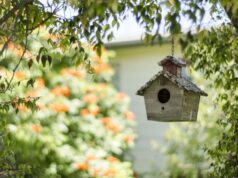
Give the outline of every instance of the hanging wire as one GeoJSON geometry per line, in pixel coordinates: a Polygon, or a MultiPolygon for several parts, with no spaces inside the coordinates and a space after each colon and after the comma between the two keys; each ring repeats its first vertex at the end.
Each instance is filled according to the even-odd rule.
{"type": "Polygon", "coordinates": [[[173,58],[174,56],[174,37],[172,35],[171,44],[171,54],[173,58]]]}

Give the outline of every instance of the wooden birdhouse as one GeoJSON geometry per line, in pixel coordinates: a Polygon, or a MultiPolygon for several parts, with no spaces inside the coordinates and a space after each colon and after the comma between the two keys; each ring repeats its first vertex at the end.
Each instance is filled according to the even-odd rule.
{"type": "Polygon", "coordinates": [[[197,116],[199,104],[200,96],[206,96],[208,95],[188,79],[188,78],[185,74],[183,69],[186,65],[186,63],[180,59],[171,56],[167,56],[167,57],[158,63],[163,67],[163,70],[159,72],[137,91],[138,95],[144,96],[145,103],[147,115],[148,120],[161,121],[167,122],[172,121],[197,121],[197,116]]]}

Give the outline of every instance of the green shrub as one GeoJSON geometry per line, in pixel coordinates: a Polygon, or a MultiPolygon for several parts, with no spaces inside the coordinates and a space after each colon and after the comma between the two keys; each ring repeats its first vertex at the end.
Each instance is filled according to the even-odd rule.
{"type": "Polygon", "coordinates": [[[15,153],[16,164],[20,164],[29,165],[31,169],[24,177],[52,178],[61,177],[79,178],[96,177],[101,178],[105,177],[126,178],[134,177],[131,163],[124,158],[126,151],[134,145],[134,140],[136,136],[134,130],[135,122],[133,113],[128,110],[129,102],[129,98],[124,94],[117,91],[110,83],[110,79],[114,73],[108,62],[108,52],[104,51],[101,57],[97,56],[93,50],[89,49],[92,70],[94,71],[94,75],[88,74],[85,70],[85,66],[69,67],[61,62],[53,61],[53,67],[40,70],[39,66],[30,70],[16,72],[16,80],[28,80],[28,78],[34,78],[35,82],[33,88],[20,87],[16,90],[17,96],[36,97],[41,98],[36,102],[38,109],[33,112],[25,103],[17,105],[18,114],[12,113],[8,126],[15,145],[12,151],[15,153]]]}

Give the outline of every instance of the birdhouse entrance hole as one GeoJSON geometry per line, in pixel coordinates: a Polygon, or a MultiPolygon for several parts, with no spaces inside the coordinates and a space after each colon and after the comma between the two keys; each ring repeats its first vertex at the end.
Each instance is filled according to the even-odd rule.
{"type": "Polygon", "coordinates": [[[206,96],[208,95],[188,79],[183,71],[186,63],[180,59],[172,56],[168,56],[160,61],[159,65],[163,67],[163,70],[158,72],[137,91],[138,95],[144,96],[146,111],[147,116],[148,120],[161,121],[167,122],[182,121],[197,121],[197,116],[200,96],[206,96]]]}
{"type": "MultiPolygon", "coordinates": [[[[164,103],[168,102],[170,98],[170,92],[166,89],[163,89],[159,90],[157,97],[159,101],[159,102],[164,103]]],[[[164,110],[164,107],[162,107],[162,110],[164,110]]]]}

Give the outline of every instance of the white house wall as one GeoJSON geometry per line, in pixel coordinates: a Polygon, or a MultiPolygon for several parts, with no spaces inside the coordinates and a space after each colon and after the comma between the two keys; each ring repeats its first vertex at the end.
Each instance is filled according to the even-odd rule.
{"type": "MultiPolygon", "coordinates": [[[[162,68],[157,65],[158,60],[159,61],[168,55],[171,55],[171,44],[166,44],[162,46],[157,45],[155,46],[146,46],[124,47],[117,48],[111,49],[116,52],[116,57],[111,60],[118,65],[117,76],[118,74],[119,89],[123,92],[127,93],[131,98],[131,107],[132,111],[136,114],[138,124],[137,131],[139,136],[134,151],[133,149],[134,162],[135,170],[139,172],[145,172],[150,171],[152,167],[156,167],[160,169],[164,166],[165,160],[161,153],[156,149],[152,148],[159,145],[153,143],[158,143],[163,147],[163,137],[167,129],[168,129],[169,123],[157,122],[147,120],[145,106],[144,102],[144,98],[135,94],[138,89],[144,84],[162,68]]],[[[179,54],[176,51],[175,54],[179,54]]]]}

